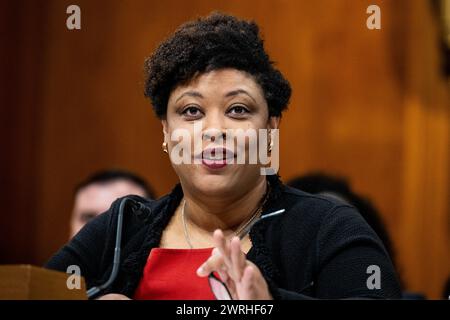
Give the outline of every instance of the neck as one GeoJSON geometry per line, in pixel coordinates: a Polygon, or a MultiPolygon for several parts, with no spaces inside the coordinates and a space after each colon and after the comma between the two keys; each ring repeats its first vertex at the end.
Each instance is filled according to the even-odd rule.
{"type": "Polygon", "coordinates": [[[209,197],[198,196],[197,193],[192,193],[183,188],[185,202],[186,200],[185,211],[186,219],[198,228],[207,232],[212,232],[217,229],[222,229],[226,235],[235,232],[238,227],[244,222],[251,218],[255,211],[259,206],[267,188],[266,179],[263,175],[256,185],[243,194],[217,197],[209,197]]]}

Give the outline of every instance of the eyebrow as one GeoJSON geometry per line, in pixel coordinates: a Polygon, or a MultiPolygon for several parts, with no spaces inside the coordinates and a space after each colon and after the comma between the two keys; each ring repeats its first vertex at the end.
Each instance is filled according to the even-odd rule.
{"type": "Polygon", "coordinates": [[[225,96],[225,97],[229,97],[234,96],[241,94],[247,95],[249,97],[256,103],[256,101],[246,90],[242,89],[239,89],[228,92],[225,96]]]}
{"type": "Polygon", "coordinates": [[[187,96],[202,98],[204,98],[202,94],[196,91],[188,91],[186,92],[185,92],[179,96],[175,102],[178,102],[182,97],[187,96]]]}
{"type": "MultiPolygon", "coordinates": [[[[225,97],[230,97],[235,96],[241,94],[247,95],[249,97],[256,103],[256,101],[246,90],[242,89],[237,89],[232,91],[231,91],[226,94],[225,97]]],[[[204,98],[202,94],[200,92],[196,91],[188,91],[186,92],[185,92],[178,97],[175,102],[177,102],[182,98],[185,96],[189,96],[193,97],[204,98]]]]}
{"type": "Polygon", "coordinates": [[[80,213],[79,212],[79,217],[81,218],[90,217],[88,218],[93,218],[97,216],[99,214],[93,211],[85,211],[80,213]]]}

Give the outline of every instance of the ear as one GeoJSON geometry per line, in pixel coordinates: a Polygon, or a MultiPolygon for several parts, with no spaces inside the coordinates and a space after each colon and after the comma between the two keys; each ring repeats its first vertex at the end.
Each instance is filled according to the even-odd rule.
{"type": "Polygon", "coordinates": [[[168,125],[167,120],[163,119],[164,120],[161,120],[162,126],[163,128],[164,140],[166,143],[168,139],[166,139],[168,135],[168,125]]]}
{"type": "Polygon", "coordinates": [[[268,129],[278,129],[279,127],[280,122],[281,118],[278,116],[271,116],[268,121],[267,128],[268,129]]]}

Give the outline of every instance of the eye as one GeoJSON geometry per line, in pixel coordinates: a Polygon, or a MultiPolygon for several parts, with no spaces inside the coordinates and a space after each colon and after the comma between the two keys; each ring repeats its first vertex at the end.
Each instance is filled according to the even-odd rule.
{"type": "Polygon", "coordinates": [[[80,220],[84,223],[86,223],[90,221],[91,220],[97,216],[93,213],[83,213],[82,215],[81,213],[80,220]]]}
{"type": "Polygon", "coordinates": [[[233,105],[228,111],[228,112],[231,116],[238,117],[242,117],[249,113],[250,112],[246,106],[242,105],[233,105]]]}
{"type": "Polygon", "coordinates": [[[201,117],[202,113],[200,109],[196,106],[190,105],[192,106],[188,106],[182,111],[182,115],[188,118],[192,119],[196,119],[200,117],[201,117]]]}

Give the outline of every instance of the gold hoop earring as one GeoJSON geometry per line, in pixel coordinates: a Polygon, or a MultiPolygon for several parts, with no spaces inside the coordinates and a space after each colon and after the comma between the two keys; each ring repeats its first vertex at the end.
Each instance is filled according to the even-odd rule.
{"type": "Polygon", "coordinates": [[[268,132],[270,138],[270,142],[268,148],[268,152],[270,153],[272,151],[273,143],[271,136],[271,129],[269,129],[268,132]]]}
{"type": "Polygon", "coordinates": [[[168,153],[167,142],[163,142],[162,145],[162,149],[164,153],[168,153]]]}

